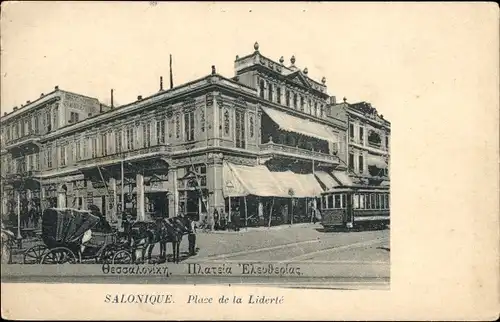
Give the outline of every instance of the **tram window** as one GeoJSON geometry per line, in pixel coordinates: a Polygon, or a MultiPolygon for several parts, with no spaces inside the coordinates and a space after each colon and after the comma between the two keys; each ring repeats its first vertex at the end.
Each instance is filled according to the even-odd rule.
{"type": "Polygon", "coordinates": [[[371,205],[371,195],[369,194],[364,195],[367,197],[365,197],[366,199],[366,209],[370,209],[372,208],[371,205]]]}
{"type": "Polygon", "coordinates": [[[347,199],[346,194],[342,194],[341,197],[342,195],[342,201],[341,208],[347,208],[347,199]]]}
{"type": "Polygon", "coordinates": [[[353,208],[355,209],[359,209],[360,207],[359,198],[360,196],[358,194],[354,194],[353,197],[353,208]]]}
{"type": "Polygon", "coordinates": [[[324,209],[328,208],[326,206],[326,198],[328,197],[324,196],[321,198],[322,205],[321,203],[321,208],[324,209]]]}
{"type": "Polygon", "coordinates": [[[389,194],[385,194],[385,199],[386,209],[390,209],[389,198],[389,194]]]}
{"type": "Polygon", "coordinates": [[[380,203],[379,194],[375,194],[373,195],[375,198],[375,209],[379,209],[381,208],[380,203]]]}
{"type": "Polygon", "coordinates": [[[371,207],[372,209],[376,209],[376,197],[375,199],[376,195],[374,194],[372,194],[371,197],[371,207]]]}
{"type": "Polygon", "coordinates": [[[364,209],[365,207],[365,195],[361,194],[360,196],[359,194],[359,207],[360,209],[364,209]]]}
{"type": "Polygon", "coordinates": [[[341,207],[341,195],[337,194],[335,196],[335,209],[340,209],[341,207]]]}
{"type": "Polygon", "coordinates": [[[329,195],[327,201],[327,208],[329,209],[333,208],[333,195],[329,195]]]}
{"type": "Polygon", "coordinates": [[[379,194],[379,201],[380,205],[379,208],[381,209],[385,209],[384,204],[384,194],[379,194]]]}

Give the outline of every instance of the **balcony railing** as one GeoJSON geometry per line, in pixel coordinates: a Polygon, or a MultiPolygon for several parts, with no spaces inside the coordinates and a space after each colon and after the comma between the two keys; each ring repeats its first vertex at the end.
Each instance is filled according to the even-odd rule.
{"type": "Polygon", "coordinates": [[[114,161],[118,162],[119,161],[128,159],[135,156],[145,155],[153,153],[162,154],[167,154],[171,153],[171,146],[162,144],[163,145],[153,145],[155,146],[137,148],[133,150],[126,151],[118,153],[111,154],[104,156],[100,156],[92,158],[88,158],[78,161],[78,165],[87,165],[96,163],[100,163],[108,161],[114,161]]]}
{"type": "Polygon", "coordinates": [[[5,145],[7,149],[12,147],[17,146],[24,144],[31,143],[35,142],[39,140],[41,135],[39,134],[34,133],[30,133],[30,134],[19,137],[20,138],[13,139],[7,142],[6,143],[5,145]]]}
{"type": "Polygon", "coordinates": [[[308,150],[274,143],[269,142],[264,144],[260,144],[259,146],[261,154],[267,154],[272,153],[295,157],[303,158],[308,159],[313,159],[324,162],[331,163],[339,163],[339,159],[337,156],[315,151],[308,150]]]}

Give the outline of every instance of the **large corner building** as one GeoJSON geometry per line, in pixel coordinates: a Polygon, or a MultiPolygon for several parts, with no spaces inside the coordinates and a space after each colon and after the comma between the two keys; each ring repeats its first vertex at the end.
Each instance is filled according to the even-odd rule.
{"type": "Polygon", "coordinates": [[[69,207],[87,209],[94,204],[113,223],[119,223],[123,211],[135,211],[138,219],[145,219],[155,212],[174,217],[180,210],[200,220],[200,215],[212,211],[238,213],[251,225],[266,224],[270,215],[273,222],[306,221],[308,208],[317,201],[323,191],[351,185],[388,186],[390,124],[368,103],[339,103],[327,93],[326,79],[314,80],[306,68],[299,70],[292,55],[289,65],[282,57],[277,62],[262,55],[256,42],[253,54],[235,58],[235,77],[229,78],[219,75],[213,65],[210,75],[185,84],[160,90],[150,97],[138,96],[136,101],[117,107],[103,105],[96,99],[57,88],[1,117],[2,214],[22,211],[30,207],[69,207]]]}

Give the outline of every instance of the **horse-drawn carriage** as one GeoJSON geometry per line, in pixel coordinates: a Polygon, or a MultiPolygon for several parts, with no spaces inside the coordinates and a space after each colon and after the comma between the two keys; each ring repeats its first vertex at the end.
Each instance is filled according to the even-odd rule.
{"type": "Polygon", "coordinates": [[[23,258],[23,264],[53,264],[93,262],[94,263],[130,263],[132,257],[128,242],[120,238],[117,231],[99,232],[94,229],[99,222],[100,218],[87,211],[72,209],[63,209],[49,208],[43,212],[42,221],[41,242],[25,251],[23,258]]]}

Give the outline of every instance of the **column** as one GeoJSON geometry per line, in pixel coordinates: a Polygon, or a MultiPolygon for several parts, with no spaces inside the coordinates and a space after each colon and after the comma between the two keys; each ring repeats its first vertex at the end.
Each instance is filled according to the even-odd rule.
{"type": "Polygon", "coordinates": [[[112,223],[116,223],[117,221],[117,204],[116,202],[117,198],[117,194],[116,179],[114,178],[110,178],[108,186],[109,203],[111,206],[111,210],[108,206],[109,211],[109,215],[107,219],[112,223]]]}
{"type": "Polygon", "coordinates": [[[178,209],[178,196],[177,173],[177,169],[175,168],[169,168],[168,177],[168,184],[167,182],[169,194],[168,195],[168,215],[169,217],[173,217],[177,215],[178,209]]]}
{"type": "Polygon", "coordinates": [[[142,221],[146,220],[145,219],[145,206],[144,185],[144,178],[142,174],[137,174],[136,177],[136,184],[137,212],[137,220],[142,221]]]}
{"type": "Polygon", "coordinates": [[[66,194],[63,192],[59,191],[58,193],[57,200],[57,207],[60,208],[66,208],[66,194]]]}
{"type": "Polygon", "coordinates": [[[208,159],[209,157],[207,168],[207,185],[209,192],[209,198],[208,202],[209,206],[208,212],[212,215],[216,208],[221,215],[221,209],[224,209],[224,197],[222,191],[224,182],[223,173],[223,154],[209,154],[208,159]]]}

